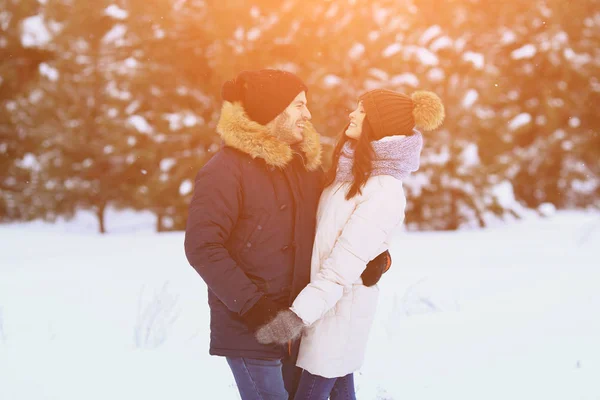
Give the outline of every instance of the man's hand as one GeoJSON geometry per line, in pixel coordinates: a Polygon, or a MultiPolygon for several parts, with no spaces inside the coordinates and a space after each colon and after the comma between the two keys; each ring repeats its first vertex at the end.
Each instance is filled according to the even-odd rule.
{"type": "Polygon", "coordinates": [[[258,329],[255,336],[259,343],[264,344],[276,343],[279,344],[284,344],[292,340],[296,339],[300,336],[305,325],[301,319],[294,313],[288,309],[279,312],[273,320],[258,329]]]}
{"type": "Polygon", "coordinates": [[[254,306],[243,315],[241,317],[242,319],[250,328],[254,333],[258,329],[274,319],[280,311],[287,309],[275,303],[265,296],[262,296],[254,306]]]}

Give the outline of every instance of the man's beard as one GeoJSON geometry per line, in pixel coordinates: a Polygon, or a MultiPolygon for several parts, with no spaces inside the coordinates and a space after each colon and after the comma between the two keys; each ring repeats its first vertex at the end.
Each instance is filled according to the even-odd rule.
{"type": "Polygon", "coordinates": [[[295,124],[286,112],[284,112],[276,118],[273,125],[272,130],[274,137],[283,142],[289,144],[294,144],[298,143],[303,139],[298,139],[294,133],[295,124]]]}

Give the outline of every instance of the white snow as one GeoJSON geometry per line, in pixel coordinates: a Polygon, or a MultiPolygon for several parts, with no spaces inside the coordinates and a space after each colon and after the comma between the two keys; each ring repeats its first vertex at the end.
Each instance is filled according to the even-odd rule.
{"type": "Polygon", "coordinates": [[[556,207],[551,203],[543,203],[538,207],[538,211],[544,216],[548,217],[556,214],[556,207]]]}
{"type": "Polygon", "coordinates": [[[473,143],[468,143],[462,151],[460,155],[460,159],[462,160],[461,166],[468,167],[476,166],[480,164],[480,159],[478,153],[478,148],[477,144],[473,143]]]}
{"type": "Polygon", "coordinates": [[[44,93],[42,90],[38,89],[35,89],[30,92],[29,97],[28,97],[30,102],[34,104],[38,102],[44,97],[44,93]]]}
{"type": "Polygon", "coordinates": [[[575,63],[581,65],[589,63],[593,60],[591,55],[586,53],[580,53],[582,54],[577,53],[571,48],[568,48],[564,49],[563,53],[566,59],[575,63]]]}
{"type": "Polygon", "coordinates": [[[324,83],[326,87],[332,87],[337,86],[341,84],[342,80],[339,76],[331,74],[328,74],[328,75],[324,77],[324,83]]]}
{"type": "Polygon", "coordinates": [[[511,54],[511,57],[516,60],[532,58],[536,53],[537,52],[536,47],[532,44],[528,44],[514,50],[511,54]]]}
{"type": "Polygon", "coordinates": [[[112,107],[107,111],[107,115],[111,118],[116,118],[118,116],[119,112],[120,111],[116,108],[112,107]]]}
{"type": "Polygon", "coordinates": [[[470,108],[477,100],[479,96],[478,92],[474,89],[469,89],[465,95],[463,99],[462,104],[464,108],[470,108]]]}
{"type": "Polygon", "coordinates": [[[407,46],[407,54],[416,54],[419,61],[424,65],[435,66],[439,64],[439,60],[437,56],[432,52],[426,48],[413,46],[407,46]]]}
{"type": "Polygon", "coordinates": [[[374,77],[382,81],[387,81],[389,80],[389,76],[387,72],[381,69],[376,68],[372,68],[370,69],[369,70],[369,74],[374,77]]]}
{"type": "Polygon", "coordinates": [[[351,48],[349,51],[349,57],[353,59],[357,59],[361,57],[364,54],[365,48],[364,44],[360,43],[355,43],[351,48]]]}
{"type": "Polygon", "coordinates": [[[364,90],[366,91],[383,88],[383,87],[387,86],[387,82],[377,79],[365,79],[364,84],[364,90]]]}
{"type": "Polygon", "coordinates": [[[384,58],[385,57],[390,57],[398,53],[402,50],[402,46],[398,43],[393,43],[385,48],[382,54],[384,58]]]}
{"type": "Polygon", "coordinates": [[[561,142],[561,148],[566,151],[570,151],[573,149],[574,145],[574,143],[573,142],[569,140],[564,140],[566,141],[561,142]]]}
{"type": "Polygon", "coordinates": [[[261,30],[260,29],[255,27],[249,30],[246,35],[248,40],[250,41],[254,41],[258,39],[259,38],[261,34],[261,30]]]}
{"type": "Polygon", "coordinates": [[[504,31],[502,35],[501,42],[503,44],[508,44],[513,43],[516,39],[516,34],[512,31],[507,29],[507,30],[504,31]]]}
{"type": "Polygon", "coordinates": [[[244,36],[244,28],[240,26],[235,30],[234,35],[235,38],[240,41],[243,40],[244,36]]]}
{"type": "Polygon", "coordinates": [[[433,150],[427,149],[428,151],[424,152],[421,157],[421,161],[423,164],[444,165],[450,160],[451,156],[448,146],[444,145],[439,150],[439,152],[434,152],[433,150]]]}
{"type": "Polygon", "coordinates": [[[166,114],[162,117],[169,121],[169,130],[175,131],[183,128],[184,127],[191,127],[195,126],[204,122],[203,118],[189,111],[183,112],[166,114]]]}
{"type": "Polygon", "coordinates": [[[179,190],[180,195],[184,196],[192,192],[193,188],[193,184],[191,180],[187,179],[181,183],[179,190]]]}
{"type": "Polygon", "coordinates": [[[419,83],[419,80],[415,74],[409,73],[404,73],[392,77],[390,81],[391,84],[400,86],[401,85],[406,85],[414,87],[418,87],[419,83]]]}
{"type": "Polygon", "coordinates": [[[445,79],[445,73],[443,69],[441,68],[433,68],[428,71],[427,76],[430,82],[440,82],[445,79]]]}
{"type": "Polygon", "coordinates": [[[115,24],[112,29],[106,33],[102,40],[103,42],[108,44],[109,43],[117,42],[118,40],[123,38],[123,37],[127,31],[127,29],[126,25],[122,24],[115,24]]]}
{"type": "Polygon", "coordinates": [[[41,170],[41,166],[35,155],[31,153],[26,153],[23,157],[22,159],[17,161],[17,166],[21,168],[26,169],[33,171],[39,171],[41,170]]]}
{"type": "MultiPolygon", "coordinates": [[[[421,233],[397,232],[392,241],[393,266],[380,282],[380,300],[364,366],[356,374],[357,397],[362,400],[383,399],[543,400],[599,399],[600,349],[600,321],[596,316],[600,307],[600,271],[597,267],[597,250],[600,245],[600,213],[558,212],[546,218],[535,218],[485,230],[421,233]]],[[[0,241],[3,245],[0,284],[0,398],[14,400],[180,399],[239,399],[232,376],[223,358],[208,356],[209,318],[205,285],[184,258],[182,233],[153,234],[155,219],[151,213],[138,214],[108,212],[107,237],[95,234],[96,222],[92,214],[80,213],[73,222],[0,225],[0,241]]]]}
{"type": "Polygon", "coordinates": [[[139,157],[134,154],[128,154],[125,158],[126,163],[129,164],[133,164],[138,158],[139,157]]]}
{"type": "Polygon", "coordinates": [[[108,6],[105,10],[105,15],[107,15],[119,20],[123,20],[127,18],[129,14],[128,13],[127,11],[122,9],[118,6],[114,4],[108,6]]]}
{"type": "Polygon", "coordinates": [[[428,28],[421,36],[419,40],[420,45],[424,45],[426,44],[431,40],[440,34],[442,31],[441,27],[438,25],[433,25],[428,28]]]}
{"type": "Polygon", "coordinates": [[[166,172],[168,172],[173,166],[177,164],[177,162],[175,158],[165,158],[160,161],[160,165],[159,166],[161,171],[166,172]]]}
{"type": "Polygon", "coordinates": [[[127,68],[132,69],[136,68],[139,64],[139,63],[136,59],[132,57],[128,57],[124,62],[124,64],[127,68]]]}
{"type": "Polygon", "coordinates": [[[380,36],[380,35],[379,31],[375,31],[377,30],[369,32],[368,37],[368,39],[372,42],[376,41],[380,36]]]}
{"type": "Polygon", "coordinates": [[[154,29],[154,37],[157,39],[163,39],[166,35],[165,31],[162,29],[158,27],[157,27],[155,28],[154,29]]]}
{"type": "Polygon", "coordinates": [[[561,48],[568,43],[569,39],[567,33],[563,31],[558,31],[552,38],[552,47],[555,51],[561,48]]]}
{"type": "Polygon", "coordinates": [[[454,49],[458,52],[462,52],[464,49],[466,45],[467,41],[465,37],[463,36],[461,36],[454,41],[454,49]]]}
{"type": "Polygon", "coordinates": [[[382,25],[386,23],[389,16],[391,12],[392,11],[387,8],[383,8],[375,6],[374,7],[373,14],[373,18],[378,25],[382,25]]]}
{"type": "Polygon", "coordinates": [[[513,186],[509,181],[505,180],[495,185],[492,189],[492,193],[496,199],[499,205],[506,209],[511,209],[516,202],[513,186]]]}
{"type": "Polygon", "coordinates": [[[580,126],[581,122],[581,120],[577,117],[570,117],[569,120],[569,126],[573,128],[576,128],[580,126]]]}
{"type": "Polygon", "coordinates": [[[575,191],[582,194],[592,195],[597,190],[600,185],[600,179],[590,177],[589,179],[584,180],[580,179],[576,179],[571,182],[571,188],[575,191]]]}
{"type": "Polygon", "coordinates": [[[484,65],[485,61],[484,55],[483,54],[470,51],[468,51],[463,54],[463,58],[465,61],[470,62],[478,69],[482,69],[484,65]]]}
{"type": "Polygon", "coordinates": [[[532,119],[531,115],[528,113],[521,113],[513,118],[509,123],[509,129],[511,130],[515,130],[521,127],[530,123],[532,119]]]}
{"type": "Polygon", "coordinates": [[[117,86],[117,82],[115,81],[110,81],[107,86],[106,89],[107,93],[116,98],[127,101],[132,99],[132,93],[127,90],[128,89],[122,90],[117,86]]]}
{"type": "Polygon", "coordinates": [[[49,80],[54,82],[58,80],[59,76],[59,74],[58,70],[48,65],[48,64],[44,62],[39,64],[39,71],[42,76],[44,76],[49,79],[49,80]]]}
{"type": "Polygon", "coordinates": [[[182,116],[179,114],[175,113],[172,113],[168,114],[164,114],[163,118],[169,121],[169,129],[173,131],[181,129],[183,125],[182,124],[182,116]]]}
{"type": "Polygon", "coordinates": [[[125,110],[126,113],[130,115],[131,114],[138,110],[141,104],[139,100],[136,100],[129,104],[125,110]]]}
{"type": "Polygon", "coordinates": [[[152,128],[144,117],[137,115],[132,115],[127,120],[129,124],[133,126],[141,133],[149,134],[153,132],[152,128]]]}
{"type": "Polygon", "coordinates": [[[44,19],[42,15],[35,15],[22,20],[22,35],[21,40],[24,47],[40,47],[46,44],[51,40],[51,36],[44,22],[44,19]]]}
{"type": "Polygon", "coordinates": [[[430,48],[433,52],[436,52],[442,49],[452,47],[453,43],[451,39],[447,36],[443,36],[436,39],[436,40],[431,43],[430,48]]]}
{"type": "Polygon", "coordinates": [[[190,114],[186,114],[183,119],[183,125],[186,127],[191,127],[197,125],[200,121],[200,120],[196,115],[190,114]]]}
{"type": "Polygon", "coordinates": [[[328,19],[335,17],[339,10],[339,8],[338,4],[335,4],[335,3],[330,6],[325,14],[325,17],[328,19]]]}

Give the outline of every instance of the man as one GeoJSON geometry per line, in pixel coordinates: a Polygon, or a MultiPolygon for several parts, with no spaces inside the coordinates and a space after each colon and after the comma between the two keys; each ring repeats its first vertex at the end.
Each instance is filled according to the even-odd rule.
{"type": "Polygon", "coordinates": [[[286,399],[294,395],[297,373],[294,364],[297,347],[293,342],[285,346],[260,344],[255,337],[256,330],[274,318],[278,311],[288,308],[301,290],[309,283],[311,255],[315,231],[315,216],[322,185],[321,148],[318,135],[310,123],[311,115],[307,107],[306,86],[295,74],[277,70],[243,71],[233,80],[225,83],[222,90],[223,104],[217,130],[225,145],[198,173],[186,228],[185,249],[188,260],[208,285],[208,300],[211,311],[211,333],[210,354],[225,357],[233,373],[242,399],[286,399]]]}

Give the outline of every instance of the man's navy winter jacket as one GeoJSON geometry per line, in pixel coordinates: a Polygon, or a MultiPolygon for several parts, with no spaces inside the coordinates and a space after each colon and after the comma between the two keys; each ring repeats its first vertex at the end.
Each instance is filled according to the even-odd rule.
{"type": "Polygon", "coordinates": [[[185,247],[187,259],[208,285],[208,300],[211,312],[211,335],[210,354],[223,356],[260,358],[280,358],[286,350],[274,345],[262,345],[255,340],[254,333],[242,317],[263,295],[286,308],[310,281],[310,264],[315,231],[316,211],[322,187],[321,152],[318,135],[310,124],[306,125],[303,141],[296,151],[270,134],[267,128],[250,120],[239,104],[225,102],[217,129],[225,145],[198,173],[186,228],[185,247]]]}

